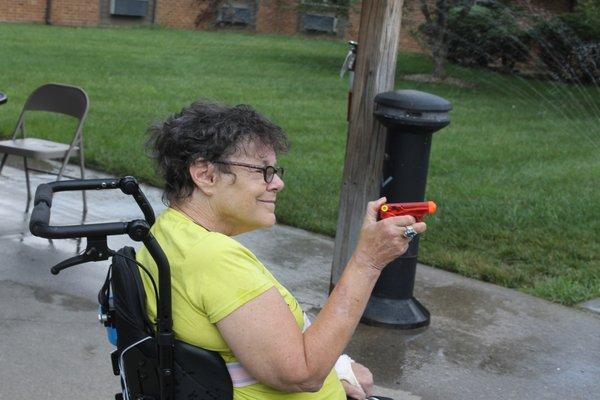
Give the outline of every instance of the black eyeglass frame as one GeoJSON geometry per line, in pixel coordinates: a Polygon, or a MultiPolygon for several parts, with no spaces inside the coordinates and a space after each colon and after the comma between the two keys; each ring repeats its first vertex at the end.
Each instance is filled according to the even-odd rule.
{"type": "Polygon", "coordinates": [[[275,167],[270,165],[266,166],[255,165],[251,164],[230,161],[226,161],[216,160],[211,163],[218,164],[229,165],[240,166],[257,170],[258,171],[262,171],[265,183],[270,184],[272,181],[276,173],[281,179],[284,174],[284,168],[282,167],[275,168],[275,167]]]}

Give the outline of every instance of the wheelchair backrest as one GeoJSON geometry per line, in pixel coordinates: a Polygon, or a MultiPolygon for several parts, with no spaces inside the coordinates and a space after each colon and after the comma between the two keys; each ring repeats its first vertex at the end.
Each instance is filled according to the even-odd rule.
{"type": "MultiPolygon", "coordinates": [[[[116,330],[116,349],[111,356],[115,374],[120,375],[123,392],[116,398],[133,399],[161,399],[162,390],[158,372],[158,348],[153,326],[146,314],[146,297],[138,266],[135,262],[135,250],[130,247],[124,247],[114,255],[108,277],[98,296],[102,311],[108,316],[106,324],[107,328],[116,330]]],[[[229,400],[233,398],[233,388],[231,379],[222,357],[217,353],[175,340],[174,345],[174,387],[172,399],[229,400]]]]}

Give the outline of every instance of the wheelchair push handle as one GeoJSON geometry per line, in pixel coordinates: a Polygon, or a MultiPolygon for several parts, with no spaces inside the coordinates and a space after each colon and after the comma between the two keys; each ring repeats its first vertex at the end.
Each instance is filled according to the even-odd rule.
{"type": "Polygon", "coordinates": [[[143,213],[145,218],[150,226],[155,222],[155,215],[149,202],[141,190],[135,178],[131,177],[125,177],[118,179],[100,179],[80,180],[58,181],[40,185],[36,191],[29,227],[33,235],[50,239],[90,237],[127,234],[130,223],[124,222],[89,224],[58,226],[53,226],[49,224],[53,196],[55,192],[89,190],[121,189],[122,192],[133,197],[143,213]]]}

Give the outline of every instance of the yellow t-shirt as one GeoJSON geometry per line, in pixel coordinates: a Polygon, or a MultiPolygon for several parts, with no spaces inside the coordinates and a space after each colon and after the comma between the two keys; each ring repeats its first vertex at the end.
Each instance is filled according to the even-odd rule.
{"type": "MultiPolygon", "coordinates": [[[[169,260],[171,271],[173,330],[177,339],[219,353],[227,363],[238,362],[220,334],[215,324],[241,306],[274,286],[278,289],[298,323],[299,329],[303,328],[303,313],[296,299],[276,280],[251,251],[230,237],[219,233],[208,231],[174,209],[168,208],[157,219],[151,230],[169,260]]],[[[313,393],[285,393],[260,383],[234,388],[234,399],[271,400],[280,399],[284,400],[347,399],[336,373],[332,370],[320,391],[313,393]]],[[[146,274],[141,272],[147,297],[147,307],[150,319],[156,321],[156,306],[154,292],[146,274]]],[[[156,264],[143,246],[137,254],[137,260],[149,269],[156,280],[157,275],[156,264]]]]}

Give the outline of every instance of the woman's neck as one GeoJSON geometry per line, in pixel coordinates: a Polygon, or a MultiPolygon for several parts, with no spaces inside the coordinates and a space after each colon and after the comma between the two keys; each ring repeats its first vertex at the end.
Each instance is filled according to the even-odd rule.
{"type": "Polygon", "coordinates": [[[185,215],[191,220],[198,225],[209,231],[220,232],[216,225],[212,222],[215,218],[211,218],[208,212],[204,208],[197,205],[189,199],[185,200],[171,204],[170,207],[185,215]]]}
{"type": "Polygon", "coordinates": [[[218,232],[228,236],[232,236],[238,234],[225,223],[218,218],[215,211],[211,207],[210,203],[206,202],[202,205],[200,200],[190,197],[176,203],[172,203],[170,207],[178,211],[186,216],[196,224],[211,232],[218,232]]]}

